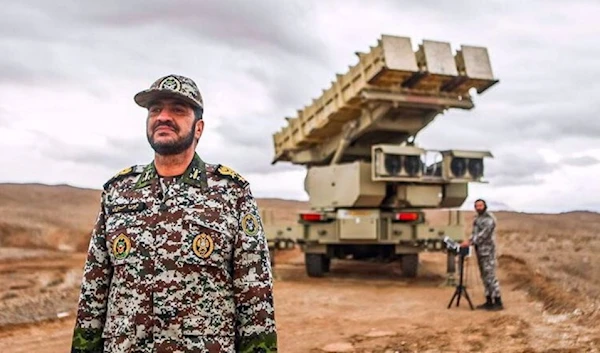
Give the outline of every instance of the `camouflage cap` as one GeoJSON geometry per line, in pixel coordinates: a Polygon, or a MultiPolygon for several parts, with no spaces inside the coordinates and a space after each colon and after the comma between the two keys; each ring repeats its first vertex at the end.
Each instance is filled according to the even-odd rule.
{"type": "Polygon", "coordinates": [[[180,98],[194,106],[197,107],[203,108],[203,101],[199,90],[195,82],[191,79],[180,75],[171,74],[160,78],[153,83],[150,88],[137,93],[134,97],[135,102],[140,106],[146,108],[150,102],[159,97],[173,97],[180,98]]]}

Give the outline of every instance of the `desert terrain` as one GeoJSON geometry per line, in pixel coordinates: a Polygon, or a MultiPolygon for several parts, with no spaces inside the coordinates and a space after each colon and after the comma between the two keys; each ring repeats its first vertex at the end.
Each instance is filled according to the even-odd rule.
{"type": "MultiPolygon", "coordinates": [[[[299,249],[277,251],[274,271],[276,316],[279,336],[279,350],[284,353],[351,352],[375,353],[412,352],[600,352],[600,214],[580,211],[553,215],[510,212],[494,212],[498,220],[499,277],[506,309],[499,312],[471,311],[465,299],[447,310],[455,288],[446,284],[444,253],[425,253],[420,258],[419,276],[412,279],[404,278],[397,263],[383,264],[333,261],[330,274],[322,278],[308,278],[304,271],[303,255],[299,249]]],[[[68,352],[88,239],[98,208],[100,191],[63,186],[0,184],[0,353],[68,352]]],[[[308,208],[304,202],[273,199],[259,199],[260,208],[271,212],[273,221],[283,224],[296,221],[295,211],[308,208]]],[[[466,262],[465,282],[474,306],[483,302],[483,290],[473,257],[466,262]]],[[[432,212],[429,216],[434,223],[443,220],[444,213],[432,212]]],[[[469,213],[464,226],[467,233],[473,215],[469,213]]]]}

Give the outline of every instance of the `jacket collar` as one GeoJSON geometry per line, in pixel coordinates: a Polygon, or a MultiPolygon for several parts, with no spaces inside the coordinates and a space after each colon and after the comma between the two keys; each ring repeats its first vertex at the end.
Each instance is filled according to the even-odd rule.
{"type": "MultiPolygon", "coordinates": [[[[207,187],[207,182],[206,165],[196,152],[193,158],[179,180],[180,183],[184,183],[204,189],[207,187]]],[[[140,189],[149,186],[159,179],[158,173],[157,173],[154,161],[145,167],[143,171],[135,185],[135,189],[140,189]]]]}

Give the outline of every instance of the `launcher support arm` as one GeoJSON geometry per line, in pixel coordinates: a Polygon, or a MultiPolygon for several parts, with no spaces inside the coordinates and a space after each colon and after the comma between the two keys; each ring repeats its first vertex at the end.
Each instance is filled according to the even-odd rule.
{"type": "Polygon", "coordinates": [[[330,165],[336,164],[342,159],[343,153],[350,143],[352,139],[352,135],[356,132],[358,125],[358,120],[353,120],[344,125],[342,135],[339,142],[338,146],[332,159],[330,165]]]}

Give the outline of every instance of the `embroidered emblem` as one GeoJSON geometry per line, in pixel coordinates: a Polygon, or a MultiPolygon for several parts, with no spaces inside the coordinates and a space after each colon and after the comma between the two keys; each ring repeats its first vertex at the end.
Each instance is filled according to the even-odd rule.
{"type": "Polygon", "coordinates": [[[154,174],[153,170],[149,170],[145,171],[141,179],[144,182],[148,181],[153,178],[154,174]]]}
{"type": "Polygon", "coordinates": [[[258,221],[254,215],[250,213],[248,213],[243,217],[242,222],[242,228],[246,235],[253,236],[257,234],[259,230],[259,225],[258,221]]]}
{"type": "Polygon", "coordinates": [[[180,91],[181,87],[181,82],[176,78],[172,76],[168,76],[164,80],[163,79],[159,85],[159,89],[167,89],[175,91],[180,91]]]}
{"type": "Polygon", "coordinates": [[[213,240],[210,236],[205,233],[201,233],[200,235],[196,236],[193,241],[192,248],[195,254],[199,257],[204,259],[209,257],[212,253],[214,249],[214,244],[213,240]]]}
{"type": "Polygon", "coordinates": [[[136,181],[135,189],[137,189],[145,187],[151,184],[151,183],[157,175],[153,164],[148,164],[141,173],[140,177],[139,177],[137,183],[136,181]]]}
{"type": "Polygon", "coordinates": [[[122,233],[114,240],[112,248],[113,250],[113,255],[118,259],[123,259],[127,257],[129,255],[131,247],[131,242],[129,238],[123,233],[122,233]]]}
{"type": "Polygon", "coordinates": [[[189,178],[194,180],[199,181],[201,180],[201,176],[202,176],[200,169],[196,167],[195,167],[190,171],[189,178]]]}

